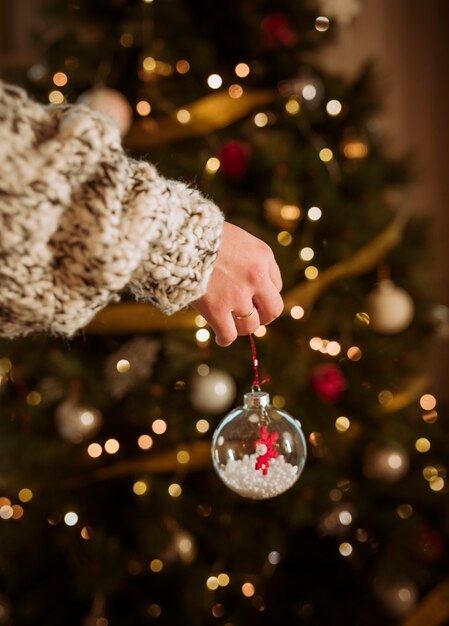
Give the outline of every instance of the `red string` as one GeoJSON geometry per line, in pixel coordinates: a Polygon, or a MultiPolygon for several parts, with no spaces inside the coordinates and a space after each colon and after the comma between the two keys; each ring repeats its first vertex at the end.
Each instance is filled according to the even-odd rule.
{"type": "Polygon", "coordinates": [[[259,365],[256,348],[254,340],[252,334],[249,334],[249,337],[251,345],[253,365],[254,375],[253,384],[253,388],[260,389],[259,371],[258,366],[259,365]]]}

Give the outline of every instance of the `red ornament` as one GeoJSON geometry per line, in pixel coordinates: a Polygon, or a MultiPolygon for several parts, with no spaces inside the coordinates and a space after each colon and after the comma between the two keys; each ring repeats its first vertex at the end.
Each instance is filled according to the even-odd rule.
{"type": "Polygon", "coordinates": [[[326,402],[336,402],[341,396],[347,386],[346,381],[340,369],[335,365],[331,363],[324,363],[316,366],[312,373],[311,380],[312,386],[319,397],[326,402]]]}
{"type": "Polygon", "coordinates": [[[228,179],[236,181],[241,180],[247,171],[251,154],[251,147],[246,143],[236,140],[230,140],[223,145],[218,155],[223,173],[228,179]]]}
{"type": "Polygon", "coordinates": [[[264,475],[267,475],[270,462],[271,459],[279,457],[275,445],[279,435],[278,432],[269,433],[266,426],[261,426],[260,434],[260,438],[255,441],[255,449],[257,453],[255,469],[257,470],[262,469],[264,475]]]}
{"type": "Polygon", "coordinates": [[[285,14],[281,13],[275,13],[268,16],[263,20],[261,25],[262,37],[262,45],[266,48],[273,48],[277,46],[284,46],[288,47],[294,45],[296,41],[296,36],[291,27],[285,14]]]}

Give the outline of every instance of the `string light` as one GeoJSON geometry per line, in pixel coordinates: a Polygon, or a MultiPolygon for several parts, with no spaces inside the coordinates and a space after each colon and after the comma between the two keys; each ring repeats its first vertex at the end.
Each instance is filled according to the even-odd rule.
{"type": "Polygon", "coordinates": [[[199,327],[197,328],[202,328],[206,326],[207,325],[207,321],[203,316],[199,315],[197,315],[194,320],[195,326],[199,327]]]}
{"type": "Polygon", "coordinates": [[[206,587],[210,590],[214,591],[215,590],[219,587],[219,582],[217,577],[215,576],[210,576],[206,581],[206,587]]]}
{"type": "Polygon", "coordinates": [[[319,274],[319,269],[314,266],[309,266],[304,270],[305,278],[309,280],[313,280],[317,278],[319,274]]]}
{"type": "Polygon", "coordinates": [[[347,557],[351,555],[353,551],[353,549],[352,545],[348,542],[344,542],[339,545],[339,551],[342,556],[347,557]]]}
{"type": "Polygon", "coordinates": [[[4,520],[7,520],[12,518],[13,514],[13,510],[10,504],[5,504],[1,506],[0,507],[0,518],[4,520]]]}
{"type": "Polygon", "coordinates": [[[246,597],[252,597],[255,593],[255,589],[254,585],[250,582],[244,582],[241,588],[242,592],[242,594],[246,597]]]}
{"type": "Polygon", "coordinates": [[[179,74],[185,74],[189,72],[190,68],[190,64],[187,60],[183,59],[180,60],[176,62],[176,70],[177,70],[179,74]]]}
{"type": "Polygon", "coordinates": [[[327,148],[322,148],[319,152],[319,157],[321,161],[326,162],[330,162],[333,158],[333,153],[331,149],[327,148]]]}
{"type": "Polygon", "coordinates": [[[267,559],[270,564],[275,565],[279,564],[280,560],[280,553],[277,551],[271,551],[268,555],[267,559]]]}
{"type": "Polygon", "coordinates": [[[93,458],[97,458],[101,456],[103,450],[101,445],[97,443],[92,443],[88,446],[87,451],[88,455],[93,458]]]}
{"type": "Polygon", "coordinates": [[[151,106],[149,102],[145,100],[140,100],[136,105],[136,109],[137,113],[141,116],[148,116],[151,112],[151,106]]]}
{"type": "Polygon", "coordinates": [[[279,244],[285,247],[290,245],[292,243],[293,239],[292,235],[287,231],[280,231],[277,236],[277,240],[279,244]]]}
{"type": "Polygon", "coordinates": [[[142,480],[139,480],[134,483],[132,488],[134,493],[135,494],[139,496],[145,495],[146,494],[148,490],[148,483],[142,480]]]}
{"type": "Polygon", "coordinates": [[[153,440],[151,436],[147,434],[142,434],[144,435],[140,435],[137,441],[139,447],[143,450],[147,450],[151,448],[153,444],[153,440]]]}
{"type": "Polygon", "coordinates": [[[200,433],[205,433],[209,430],[210,426],[209,422],[205,419],[201,419],[196,422],[196,430],[200,433]]]}
{"type": "Polygon", "coordinates": [[[340,344],[336,341],[329,341],[326,347],[327,354],[331,356],[336,356],[341,353],[341,348],[340,344]]]}
{"type": "Polygon", "coordinates": [[[265,127],[268,123],[268,117],[266,113],[260,112],[254,116],[254,124],[258,127],[260,128],[265,127]]]}
{"type": "Polygon", "coordinates": [[[321,350],[321,349],[323,345],[323,340],[319,337],[314,337],[310,339],[309,344],[310,348],[313,350],[317,351],[321,350]]]}
{"type": "Polygon", "coordinates": [[[210,337],[210,333],[206,328],[202,328],[197,331],[196,331],[195,335],[196,341],[200,344],[207,344],[209,341],[210,337]]]}
{"type": "Polygon", "coordinates": [[[190,455],[188,451],[186,450],[181,450],[177,452],[177,462],[181,464],[188,464],[190,460],[190,455]]]}
{"type": "Polygon", "coordinates": [[[283,409],[286,405],[286,400],[284,396],[280,395],[274,395],[272,399],[272,403],[275,408],[279,409],[283,409]]]}
{"type": "Polygon", "coordinates": [[[336,419],[335,423],[335,427],[338,432],[345,432],[349,429],[350,425],[351,424],[349,419],[345,416],[341,416],[336,419]]]}
{"type": "Polygon", "coordinates": [[[87,541],[92,539],[93,537],[93,532],[92,528],[88,526],[84,526],[81,530],[80,533],[81,537],[85,540],[87,541]]]}
{"type": "Polygon", "coordinates": [[[78,521],[78,517],[77,513],[73,511],[70,511],[65,514],[64,519],[65,524],[69,526],[73,526],[76,525],[78,521]]]}
{"type": "MultiPolygon", "coordinates": [[[[148,611],[149,616],[152,617],[157,618],[161,616],[162,611],[161,607],[157,604],[154,603],[149,606],[148,611]]],[[[145,0],[143,1],[147,1],[149,0],[145,0]]]]}
{"type": "Polygon", "coordinates": [[[220,587],[226,587],[230,582],[230,578],[228,574],[224,573],[220,573],[217,577],[217,581],[220,587]]]}
{"type": "Polygon", "coordinates": [[[307,216],[310,221],[318,221],[322,216],[322,212],[320,208],[315,206],[311,207],[310,207],[307,213],[307,216]]]}
{"type": "Polygon", "coordinates": [[[210,174],[215,174],[219,169],[221,164],[219,159],[215,157],[212,157],[207,160],[205,167],[206,172],[210,174]]]}
{"type": "Polygon", "coordinates": [[[152,572],[157,573],[161,572],[163,569],[164,565],[162,560],[160,559],[153,559],[150,563],[150,568],[152,572]]]}
{"type": "Polygon", "coordinates": [[[67,75],[63,72],[56,72],[53,76],[52,80],[54,84],[58,87],[62,87],[66,85],[68,81],[68,79],[67,75]]]}
{"type": "Polygon", "coordinates": [[[297,99],[292,97],[286,102],[285,107],[286,111],[291,115],[295,115],[299,113],[300,113],[301,108],[300,104],[297,99]]]}
{"type": "Polygon", "coordinates": [[[212,615],[217,618],[222,617],[224,614],[224,606],[221,604],[218,603],[214,605],[211,610],[212,615]]]}
{"type": "Polygon", "coordinates": [[[30,406],[37,406],[41,403],[42,399],[42,398],[41,394],[37,391],[32,391],[27,394],[26,399],[26,403],[30,406]]]}
{"type": "Polygon", "coordinates": [[[175,498],[179,497],[182,493],[182,487],[177,483],[171,483],[168,488],[168,492],[171,497],[175,498]]]}
{"type": "Polygon", "coordinates": [[[314,250],[309,247],[305,247],[301,249],[299,253],[299,257],[304,261],[309,261],[313,259],[314,255],[314,250]]]}
{"type": "Polygon", "coordinates": [[[33,493],[30,489],[25,487],[25,488],[20,489],[18,493],[18,497],[19,499],[22,503],[26,503],[31,501],[33,497],[33,493]]]}
{"type": "Polygon", "coordinates": [[[208,77],[207,82],[208,86],[212,89],[219,89],[222,85],[223,81],[220,75],[218,74],[212,74],[208,77]]]}
{"type": "Polygon", "coordinates": [[[431,447],[431,445],[430,441],[426,438],[420,438],[416,440],[415,445],[416,450],[421,453],[424,453],[429,451],[431,447]]]}
{"type": "Polygon", "coordinates": [[[134,38],[132,34],[130,33],[123,33],[120,37],[120,42],[121,46],[125,48],[131,48],[134,42],[134,38]]]}
{"type": "Polygon", "coordinates": [[[435,408],[437,403],[436,399],[433,395],[429,394],[424,394],[420,399],[419,403],[422,409],[427,411],[431,411],[435,408]]]}
{"type": "Polygon", "coordinates": [[[176,116],[178,122],[182,124],[186,124],[190,122],[191,118],[191,116],[190,112],[186,109],[181,109],[177,111],[176,116]]]}
{"type": "Polygon", "coordinates": [[[161,419],[157,419],[152,422],[152,423],[151,427],[154,433],[158,435],[161,435],[165,433],[167,429],[167,423],[165,420],[161,419]]]}
{"type": "Polygon", "coordinates": [[[300,206],[287,204],[281,207],[280,211],[280,215],[282,219],[291,221],[295,221],[299,219],[301,215],[301,210],[300,206]]]}
{"type": "Polygon", "coordinates": [[[229,87],[228,92],[230,97],[234,99],[236,99],[240,98],[243,94],[243,87],[237,84],[233,84],[229,87]]]}
{"type": "Polygon", "coordinates": [[[155,71],[156,67],[156,60],[152,57],[145,57],[143,60],[142,65],[144,70],[148,72],[152,72],[155,71]]]}
{"type": "Polygon", "coordinates": [[[398,517],[402,519],[406,519],[410,518],[413,513],[413,509],[411,505],[407,504],[403,504],[398,506],[396,510],[398,517]]]}
{"type": "Polygon", "coordinates": [[[351,360],[356,362],[360,360],[362,357],[362,352],[360,348],[356,346],[351,346],[347,351],[347,357],[351,360]]]}
{"type": "Polygon", "coordinates": [[[433,491],[439,491],[443,490],[445,486],[445,482],[442,477],[437,476],[439,477],[434,477],[430,479],[429,484],[430,489],[433,491]]]}
{"type": "Polygon", "coordinates": [[[12,367],[12,363],[9,358],[3,357],[4,358],[0,358],[0,374],[7,374],[11,371],[12,367]]]}
{"type": "Polygon", "coordinates": [[[119,441],[115,439],[111,438],[105,442],[104,447],[105,451],[109,454],[112,455],[117,453],[120,447],[119,441]]]}
{"type": "Polygon", "coordinates": [[[291,308],[290,312],[290,316],[294,319],[298,320],[304,317],[305,311],[302,306],[296,305],[291,308]]]}
{"type": "Polygon", "coordinates": [[[329,101],[326,105],[326,109],[327,113],[331,116],[337,116],[341,113],[342,109],[342,105],[340,101],[334,99],[329,101]]]}
{"type": "Polygon", "coordinates": [[[248,76],[250,72],[250,68],[248,64],[244,63],[240,63],[236,65],[235,70],[235,74],[240,78],[244,78],[248,76]]]}
{"type": "Polygon", "coordinates": [[[253,334],[257,337],[260,338],[264,337],[267,333],[268,332],[266,326],[264,325],[260,325],[253,334]]]}
{"type": "Polygon", "coordinates": [[[316,87],[312,84],[307,84],[303,87],[302,91],[302,95],[304,99],[308,101],[312,101],[316,97],[317,93],[317,91],[316,87]]]}

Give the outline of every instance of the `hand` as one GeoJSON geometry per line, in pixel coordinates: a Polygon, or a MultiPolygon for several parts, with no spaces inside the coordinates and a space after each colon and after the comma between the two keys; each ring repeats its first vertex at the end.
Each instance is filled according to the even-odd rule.
{"type": "Polygon", "coordinates": [[[280,292],[282,288],[282,281],[279,268],[268,245],[239,227],[225,222],[223,228],[222,239],[213,271],[208,283],[206,294],[191,304],[207,321],[215,332],[217,344],[224,347],[230,345],[238,336],[252,333],[262,324],[266,325],[278,317],[282,312],[284,307],[280,292]]]}

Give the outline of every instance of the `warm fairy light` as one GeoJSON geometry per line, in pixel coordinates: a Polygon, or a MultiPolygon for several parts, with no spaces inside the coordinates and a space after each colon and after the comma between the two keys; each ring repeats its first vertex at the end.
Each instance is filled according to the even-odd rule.
{"type": "Polygon", "coordinates": [[[301,210],[299,206],[287,204],[282,206],[280,211],[280,215],[282,219],[287,220],[294,221],[299,219],[301,214],[301,210]]]}
{"type": "Polygon", "coordinates": [[[141,480],[139,480],[134,483],[132,488],[135,495],[141,496],[147,493],[148,489],[148,485],[145,481],[141,480]]]}
{"type": "Polygon", "coordinates": [[[177,452],[177,462],[181,464],[188,464],[190,460],[190,453],[186,450],[181,450],[177,452]]]}
{"type": "Polygon", "coordinates": [[[422,409],[427,411],[431,411],[435,408],[437,403],[436,399],[433,395],[429,394],[424,394],[420,399],[419,403],[422,409]]]}
{"type": "Polygon", "coordinates": [[[196,315],[195,319],[194,320],[195,326],[199,327],[197,328],[202,328],[206,326],[207,325],[207,321],[204,317],[200,315],[196,315]]]}
{"type": "Polygon", "coordinates": [[[68,79],[67,75],[63,72],[56,72],[53,76],[53,83],[58,87],[63,87],[67,84],[68,80],[68,79]]]}
{"type": "Polygon", "coordinates": [[[333,158],[333,153],[331,149],[327,148],[322,148],[319,152],[319,158],[324,162],[330,162],[333,158]]]}
{"type": "Polygon", "coordinates": [[[280,553],[277,551],[271,551],[268,555],[267,560],[268,560],[270,564],[275,565],[279,564],[280,560],[280,553]]]}
{"type": "Polygon", "coordinates": [[[235,67],[235,74],[240,78],[244,78],[248,76],[250,72],[250,68],[248,64],[244,63],[238,63],[235,67]]]}
{"type": "Polygon", "coordinates": [[[87,541],[92,539],[93,537],[93,532],[92,528],[88,526],[84,526],[81,530],[80,533],[81,537],[85,540],[87,541]]]}
{"type": "Polygon", "coordinates": [[[145,57],[143,60],[142,65],[144,70],[150,72],[155,70],[157,65],[157,64],[156,60],[152,57],[145,57]]]}
{"type": "MultiPolygon", "coordinates": [[[[148,609],[148,613],[150,617],[159,618],[162,612],[162,611],[161,607],[157,604],[156,603],[152,603],[149,607],[148,609]]],[[[143,1],[147,1],[149,0],[145,0],[143,1]]]]}
{"type": "Polygon", "coordinates": [[[210,426],[209,422],[205,419],[201,419],[196,422],[196,430],[200,433],[205,433],[209,430],[210,426]]]}
{"type": "Polygon", "coordinates": [[[120,42],[121,46],[125,48],[131,48],[134,42],[134,38],[132,34],[130,33],[123,33],[120,37],[120,42]]]}
{"type": "Polygon", "coordinates": [[[369,536],[368,532],[364,529],[362,528],[358,528],[356,531],[355,536],[356,534],[356,539],[361,543],[363,543],[367,541],[369,537],[369,536]]]}
{"type": "Polygon", "coordinates": [[[167,422],[164,420],[159,418],[153,421],[151,427],[154,433],[158,435],[161,435],[165,433],[167,429],[167,422]]]}
{"type": "Polygon", "coordinates": [[[389,454],[387,458],[387,462],[388,466],[392,469],[399,469],[403,464],[403,459],[401,455],[396,452],[393,452],[389,454]]]}
{"type": "Polygon", "coordinates": [[[432,466],[426,466],[423,470],[423,477],[428,481],[437,476],[438,476],[438,470],[436,467],[432,466]]]}
{"type": "Polygon", "coordinates": [[[83,425],[88,426],[89,426],[93,425],[95,420],[95,416],[93,412],[88,410],[86,410],[81,413],[80,417],[80,421],[83,425]]]}
{"type": "Polygon", "coordinates": [[[322,216],[322,212],[320,208],[315,206],[311,207],[310,207],[307,213],[307,216],[309,220],[314,221],[318,221],[322,216]]]}
{"type": "Polygon", "coordinates": [[[342,148],[344,156],[349,159],[362,159],[366,157],[368,153],[368,145],[364,141],[360,140],[352,140],[344,143],[342,148]]]}
{"type": "Polygon", "coordinates": [[[351,360],[356,362],[360,360],[362,357],[362,352],[360,348],[356,346],[351,346],[347,351],[347,357],[351,360]]]}
{"type": "Polygon", "coordinates": [[[197,371],[198,375],[202,376],[203,377],[208,376],[210,372],[210,368],[207,364],[203,363],[199,365],[198,364],[197,371]]]}
{"type": "Polygon", "coordinates": [[[30,406],[37,406],[41,403],[42,399],[42,398],[41,394],[37,391],[32,391],[27,394],[26,399],[26,403],[30,406]]]}
{"type": "Polygon", "coordinates": [[[197,331],[196,330],[195,337],[197,342],[201,344],[202,343],[206,343],[209,341],[210,337],[210,332],[206,328],[202,328],[197,331]]]}
{"type": "Polygon", "coordinates": [[[423,453],[430,451],[431,445],[430,441],[426,438],[418,438],[415,443],[415,447],[418,452],[423,453]]]}
{"type": "Polygon", "coordinates": [[[5,506],[11,506],[11,501],[9,498],[5,497],[0,497],[0,507],[5,506]]]}
{"type": "Polygon", "coordinates": [[[150,563],[150,568],[152,572],[157,573],[161,572],[164,566],[163,561],[159,559],[153,559],[150,563]]]}
{"type": "Polygon", "coordinates": [[[277,238],[279,244],[285,247],[290,245],[292,243],[293,239],[292,235],[287,231],[282,231],[278,233],[277,238]]]}
{"type": "Polygon", "coordinates": [[[299,113],[301,109],[301,108],[300,104],[296,98],[291,98],[286,102],[285,107],[286,111],[291,115],[295,115],[299,113]]]}
{"type": "Polygon", "coordinates": [[[143,2],[149,4],[153,3],[154,0],[143,0],[143,2]]]}
{"type": "Polygon", "coordinates": [[[19,500],[23,503],[25,503],[30,502],[33,497],[33,492],[28,488],[23,488],[18,492],[18,496],[19,500]]]}
{"type": "Polygon", "coordinates": [[[218,588],[219,584],[218,578],[215,576],[209,576],[206,582],[206,587],[210,590],[215,590],[218,588]]]}
{"type": "Polygon", "coordinates": [[[215,174],[219,169],[221,164],[219,159],[215,157],[212,157],[207,160],[205,167],[206,172],[210,174],[215,174]]]}
{"type": "Polygon", "coordinates": [[[294,319],[300,319],[304,317],[305,312],[303,308],[304,307],[298,306],[300,305],[296,305],[291,308],[290,312],[290,316],[294,319]]]}
{"type": "Polygon", "coordinates": [[[180,60],[176,62],[176,70],[177,70],[179,74],[185,74],[189,72],[190,68],[190,64],[187,60],[183,59],[180,60]]]}
{"type": "Polygon", "coordinates": [[[0,506],[0,518],[4,520],[11,519],[13,516],[13,508],[8,504],[4,504],[6,505],[0,506]]]}
{"type": "Polygon", "coordinates": [[[224,614],[224,607],[222,604],[218,603],[216,604],[214,604],[211,610],[212,615],[217,618],[219,618],[223,616],[224,614]]]}
{"type": "Polygon", "coordinates": [[[310,339],[309,344],[310,348],[313,350],[317,351],[321,350],[321,349],[323,345],[323,340],[319,337],[314,337],[310,339]]]}
{"type": "Polygon", "coordinates": [[[341,416],[336,419],[335,423],[335,427],[338,432],[345,432],[349,429],[350,425],[350,420],[345,416],[341,416]]]}
{"type": "Polygon", "coordinates": [[[286,400],[284,396],[278,394],[273,396],[272,401],[273,406],[278,409],[283,409],[286,405],[286,400]]]}
{"type": "Polygon", "coordinates": [[[319,274],[319,270],[314,266],[309,266],[304,270],[304,274],[307,280],[313,280],[317,278],[319,274]]]}
{"type": "Polygon", "coordinates": [[[333,99],[335,100],[330,100],[326,105],[326,109],[328,114],[331,116],[336,116],[340,114],[342,110],[342,105],[340,101],[333,99]]]}
{"type": "Polygon", "coordinates": [[[260,325],[253,334],[257,337],[259,338],[264,337],[267,333],[267,329],[265,325],[260,325]]]}
{"type": "Polygon", "coordinates": [[[245,582],[241,587],[242,593],[245,597],[252,597],[255,593],[255,588],[253,584],[249,582],[245,582]]]}
{"type": "Polygon", "coordinates": [[[230,578],[228,574],[226,573],[220,573],[217,577],[217,579],[219,586],[224,587],[226,587],[230,582],[230,578]]]}
{"type": "Polygon", "coordinates": [[[388,405],[393,399],[393,395],[391,391],[387,390],[383,390],[378,393],[378,403],[384,406],[388,405]]]}
{"type": "Polygon", "coordinates": [[[327,348],[327,353],[331,356],[337,356],[341,351],[341,345],[336,341],[329,341],[326,348],[327,348]]]}
{"type": "Polygon", "coordinates": [[[304,261],[309,261],[313,259],[314,255],[315,254],[313,249],[309,247],[305,247],[301,249],[299,253],[299,257],[304,261]]]}
{"type": "Polygon", "coordinates": [[[151,448],[153,444],[153,440],[152,437],[147,434],[140,435],[137,441],[139,447],[143,450],[147,450],[151,448]]]}
{"type": "Polygon", "coordinates": [[[235,84],[233,84],[229,87],[228,92],[230,97],[234,99],[236,99],[240,98],[243,94],[243,89],[241,85],[235,84]]]}
{"type": "Polygon", "coordinates": [[[362,326],[368,326],[370,323],[370,317],[367,312],[361,311],[356,313],[355,318],[354,318],[357,323],[362,326]]]}
{"type": "Polygon", "coordinates": [[[218,74],[212,74],[208,77],[207,82],[208,86],[212,89],[217,89],[221,87],[223,82],[222,77],[218,74]]]}
{"type": "Polygon", "coordinates": [[[128,371],[131,366],[130,362],[126,359],[121,359],[116,363],[116,368],[119,373],[124,373],[128,371]]]}
{"type": "Polygon", "coordinates": [[[402,519],[406,519],[410,518],[413,513],[413,509],[411,505],[407,504],[403,504],[398,506],[396,510],[398,517],[402,519]]]}
{"type": "Polygon", "coordinates": [[[266,113],[260,112],[254,116],[254,123],[257,127],[261,128],[266,126],[268,123],[268,117],[266,113]]]}
{"type": "Polygon", "coordinates": [[[145,100],[140,100],[136,105],[136,109],[137,113],[141,116],[148,116],[151,112],[151,106],[149,102],[145,100]]]}
{"type": "Polygon", "coordinates": [[[92,443],[88,446],[87,451],[88,455],[93,458],[97,458],[101,456],[103,450],[101,445],[97,443],[92,443]]]}
{"type": "Polygon", "coordinates": [[[333,488],[329,493],[329,497],[332,502],[338,502],[342,500],[343,495],[340,489],[333,488]]]}
{"type": "Polygon", "coordinates": [[[13,504],[15,505],[12,505],[12,519],[16,520],[22,518],[24,514],[24,510],[22,506],[17,504],[13,504]]]}
{"type": "Polygon", "coordinates": [[[168,488],[168,492],[171,497],[175,498],[179,497],[182,493],[182,486],[177,483],[171,483],[168,488]]]}
{"type": "Polygon", "coordinates": [[[437,411],[433,410],[433,411],[426,412],[422,414],[422,417],[423,421],[429,424],[432,424],[436,422],[438,418],[438,414],[437,411]]]}
{"type": "Polygon", "coordinates": [[[339,545],[339,551],[342,556],[346,557],[351,555],[353,551],[353,549],[352,545],[348,542],[344,542],[339,545]]]}
{"type": "Polygon", "coordinates": [[[77,524],[78,520],[78,516],[76,512],[70,511],[65,514],[64,519],[65,524],[69,526],[73,526],[77,524]]]}
{"type": "Polygon", "coordinates": [[[185,109],[179,109],[176,114],[176,117],[179,123],[184,124],[185,124],[189,123],[191,119],[191,115],[189,111],[185,109]]]}
{"type": "Polygon", "coordinates": [[[0,359],[0,375],[9,373],[12,368],[12,363],[10,359],[5,357],[1,358],[0,359]]]}
{"type": "Polygon", "coordinates": [[[344,526],[349,526],[352,522],[352,516],[350,512],[346,510],[341,510],[338,516],[340,523],[344,526]]]}
{"type": "Polygon", "coordinates": [[[433,477],[429,482],[429,486],[431,490],[436,491],[441,491],[445,486],[445,481],[440,477],[433,477]]]}
{"type": "Polygon", "coordinates": [[[302,95],[304,99],[308,101],[312,101],[315,98],[317,94],[317,90],[315,86],[314,85],[309,83],[304,86],[302,90],[302,95]]]}
{"type": "Polygon", "coordinates": [[[315,29],[319,32],[324,32],[328,30],[330,23],[329,19],[325,16],[318,16],[315,20],[315,29]]]}
{"type": "Polygon", "coordinates": [[[112,455],[117,453],[120,447],[120,445],[119,441],[113,438],[110,438],[105,442],[104,447],[105,451],[109,454],[112,455]]]}
{"type": "Polygon", "coordinates": [[[52,90],[48,95],[48,99],[51,104],[55,105],[59,105],[63,103],[64,103],[65,99],[63,93],[58,90],[52,90]]]}

